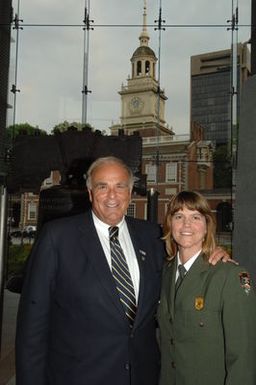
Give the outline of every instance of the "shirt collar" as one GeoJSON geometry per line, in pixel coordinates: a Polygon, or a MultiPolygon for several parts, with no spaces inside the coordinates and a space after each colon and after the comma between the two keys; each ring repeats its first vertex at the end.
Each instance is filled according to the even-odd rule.
{"type": "MultiPolygon", "coordinates": [[[[199,250],[196,254],[191,257],[184,265],[184,266],[186,270],[186,271],[190,271],[189,270],[197,258],[200,254],[202,250],[199,250]]],[[[178,251],[177,258],[177,269],[178,267],[181,263],[180,256],[179,258],[179,253],[178,251]]]]}
{"type": "MultiPolygon", "coordinates": [[[[108,230],[110,226],[111,225],[107,224],[99,219],[93,211],[92,210],[92,215],[95,227],[96,227],[97,231],[99,231],[107,237],[109,237],[109,232],[108,230]]],[[[124,226],[125,218],[123,217],[121,221],[116,225],[119,229],[119,230],[123,231],[122,230],[124,226]]]]}

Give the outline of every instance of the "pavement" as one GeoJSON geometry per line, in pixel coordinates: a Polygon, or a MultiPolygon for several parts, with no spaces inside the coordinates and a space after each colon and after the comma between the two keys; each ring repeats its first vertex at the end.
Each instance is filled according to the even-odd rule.
{"type": "MultiPolygon", "coordinates": [[[[0,357],[0,385],[15,385],[15,352],[14,348],[15,344],[16,320],[18,306],[20,294],[13,293],[5,289],[3,296],[3,311],[2,328],[0,328],[0,334],[2,330],[0,357]]],[[[21,244],[21,238],[12,237],[12,244],[21,244]]],[[[23,243],[32,243],[34,239],[30,239],[25,237],[23,239],[23,243]]]]}
{"type": "Polygon", "coordinates": [[[17,311],[20,294],[12,293],[8,290],[4,290],[3,310],[2,333],[1,345],[0,368],[0,385],[15,385],[15,360],[14,347],[15,341],[16,319],[17,311]]]}

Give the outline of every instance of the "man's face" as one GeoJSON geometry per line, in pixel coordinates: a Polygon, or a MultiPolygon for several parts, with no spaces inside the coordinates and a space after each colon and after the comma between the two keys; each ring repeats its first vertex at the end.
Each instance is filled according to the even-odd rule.
{"type": "Polygon", "coordinates": [[[121,165],[113,163],[114,164],[104,164],[97,167],[93,172],[91,178],[91,190],[89,190],[89,195],[93,211],[98,218],[105,223],[111,226],[118,224],[126,213],[131,197],[131,193],[129,183],[129,177],[128,173],[121,165]]]}

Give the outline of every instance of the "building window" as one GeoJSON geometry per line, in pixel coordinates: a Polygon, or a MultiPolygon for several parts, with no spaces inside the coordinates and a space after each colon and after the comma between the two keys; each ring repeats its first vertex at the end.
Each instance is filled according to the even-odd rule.
{"type": "Polygon", "coordinates": [[[137,76],[140,75],[141,75],[142,68],[142,64],[141,61],[138,61],[137,64],[137,76]]]}
{"type": "Polygon", "coordinates": [[[37,218],[37,207],[36,203],[32,202],[31,201],[28,205],[28,220],[36,220],[37,218]]]}
{"type": "Polygon", "coordinates": [[[165,195],[169,196],[170,198],[173,194],[174,195],[178,192],[176,187],[172,188],[166,188],[165,191],[165,195]]]}
{"type": "Polygon", "coordinates": [[[150,183],[156,183],[157,168],[156,165],[151,164],[147,164],[145,167],[145,172],[147,175],[147,182],[150,183]]]}
{"type": "Polygon", "coordinates": [[[129,216],[135,218],[136,212],[136,204],[134,203],[130,203],[127,210],[127,216],[129,216]]]}
{"type": "Polygon", "coordinates": [[[150,74],[150,61],[146,61],[145,64],[145,71],[146,75],[150,74]]]}
{"type": "Polygon", "coordinates": [[[171,162],[166,164],[166,182],[172,183],[177,182],[177,163],[171,162]]]}

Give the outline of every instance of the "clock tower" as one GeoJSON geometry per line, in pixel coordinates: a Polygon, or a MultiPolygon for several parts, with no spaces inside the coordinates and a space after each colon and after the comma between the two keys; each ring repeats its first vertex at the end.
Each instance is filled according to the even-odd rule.
{"type": "Polygon", "coordinates": [[[147,13],[146,0],[144,0],[143,23],[143,29],[139,36],[140,46],[134,52],[131,58],[131,74],[127,80],[127,85],[122,85],[120,93],[121,97],[121,110],[120,125],[116,125],[111,127],[112,134],[116,134],[119,128],[123,129],[125,135],[129,135],[136,131],[143,137],[163,135],[172,135],[173,133],[168,127],[165,121],[165,102],[167,98],[164,93],[164,90],[160,89],[158,80],[156,78],[156,68],[157,58],[154,52],[149,46],[149,42],[150,38],[147,29],[147,13]]]}

